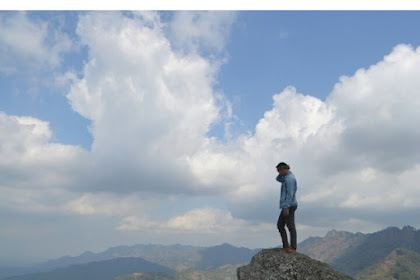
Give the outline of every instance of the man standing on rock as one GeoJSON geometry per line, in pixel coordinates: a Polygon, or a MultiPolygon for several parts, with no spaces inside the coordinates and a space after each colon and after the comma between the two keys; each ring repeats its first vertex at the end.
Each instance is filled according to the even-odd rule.
{"type": "Polygon", "coordinates": [[[276,167],[279,174],[276,179],[277,181],[281,182],[280,205],[280,215],[277,224],[278,229],[282,238],[283,248],[288,252],[296,251],[297,245],[297,236],[295,224],[295,212],[297,208],[298,204],[296,200],[297,183],[294,174],[290,171],[290,167],[285,163],[281,161],[276,167]],[[285,228],[285,224],[290,232],[290,236],[291,242],[289,246],[287,234],[285,228]]]}

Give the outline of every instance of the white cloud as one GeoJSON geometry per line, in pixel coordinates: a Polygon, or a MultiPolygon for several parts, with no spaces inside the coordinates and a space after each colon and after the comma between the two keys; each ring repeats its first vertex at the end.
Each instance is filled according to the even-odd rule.
{"type": "MultiPolygon", "coordinates": [[[[51,142],[53,137],[48,122],[29,117],[9,116],[1,112],[1,153],[8,156],[1,159],[2,189],[11,194],[0,203],[10,209],[40,212],[67,212],[83,215],[129,215],[137,209],[129,196],[123,198],[109,193],[129,193],[145,191],[168,193],[200,193],[200,182],[196,181],[186,158],[201,148],[209,140],[206,136],[211,124],[223,117],[219,106],[226,108],[228,118],[231,114],[231,108],[227,99],[213,91],[214,76],[219,64],[214,64],[196,54],[176,54],[162,32],[159,18],[153,13],[137,13],[132,17],[125,17],[118,13],[90,13],[80,18],[77,31],[83,43],[89,46],[89,60],[85,65],[83,78],[79,80],[72,73],[73,86],[67,96],[75,111],[92,120],[91,130],[94,140],[91,152],[78,147],[51,142]],[[50,204],[45,197],[59,202],[50,204]],[[51,190],[56,190],[52,196],[45,195],[51,190]],[[117,210],[119,202],[126,206],[117,210]]],[[[42,60],[42,54],[48,49],[43,43],[47,30],[46,23],[39,23],[42,28],[38,28],[27,18],[26,14],[21,13],[12,18],[17,25],[27,25],[39,31],[36,35],[40,54],[37,59],[42,60]]],[[[215,192],[209,184],[207,192],[215,192]]],[[[50,49],[51,56],[59,55],[50,49]]]]}
{"type": "MultiPolygon", "coordinates": [[[[393,132],[393,123],[398,123],[398,139],[414,144],[417,131],[410,123],[404,123],[409,117],[407,112],[397,110],[418,104],[415,79],[413,87],[405,85],[404,97],[395,101],[397,93],[384,95],[382,91],[372,89],[383,82],[381,73],[387,73],[387,68],[398,68],[411,63],[416,52],[399,45],[389,57],[398,57],[402,66],[394,59],[386,59],[367,70],[359,70],[354,77],[343,78],[326,101],[298,93],[293,87],[286,88],[282,93],[274,95],[273,109],[267,112],[257,125],[255,134],[242,136],[226,144],[205,136],[210,124],[218,119],[218,109],[213,101],[216,94],[211,90],[211,77],[196,85],[187,79],[198,72],[205,76],[212,72],[210,64],[200,57],[176,58],[157,29],[159,44],[150,44],[163,48],[157,53],[166,55],[160,68],[156,67],[155,77],[161,77],[158,87],[150,81],[145,82],[136,75],[120,77],[118,69],[101,68],[107,75],[88,70],[99,60],[86,65],[85,77],[72,88],[69,97],[79,112],[89,114],[95,124],[92,129],[95,141],[90,157],[89,176],[83,177],[84,184],[81,190],[91,192],[68,203],[71,211],[81,214],[97,214],[116,213],[116,206],[122,201],[113,196],[97,198],[96,192],[130,193],[140,191],[199,194],[214,193],[228,200],[233,217],[248,220],[264,221],[273,220],[276,215],[279,185],[275,180],[274,166],[281,160],[289,162],[297,175],[299,184],[298,198],[302,204],[321,209],[366,209],[384,213],[400,207],[415,207],[418,195],[415,185],[407,183],[418,179],[416,152],[405,159],[404,165],[398,164],[398,152],[407,153],[406,146],[395,145],[394,141],[378,138],[376,143],[384,149],[371,149],[369,136],[378,137],[386,126],[393,132]],[[364,97],[352,98],[349,89],[364,81],[354,89],[371,88],[369,95],[379,94],[383,99],[370,106],[375,108],[383,104],[392,114],[391,124],[384,121],[377,127],[361,120],[372,114],[372,120],[382,120],[385,110],[374,110],[362,101],[364,97]],[[214,115],[204,125],[200,116],[207,111],[214,115]],[[183,91],[170,85],[172,72],[183,91]],[[389,155],[389,162],[380,163],[376,162],[384,153],[389,155]],[[134,86],[130,93],[128,81],[144,84],[143,88],[134,86]],[[180,65],[188,69],[180,71],[163,71],[180,65]],[[207,91],[193,91],[200,85],[207,87],[207,91]],[[103,87],[104,80],[116,88],[103,87]],[[88,88],[82,88],[93,80],[97,81],[88,88]],[[142,97],[138,99],[137,91],[142,91],[142,97]],[[361,109],[349,113],[354,106],[361,109]],[[197,113],[194,103],[200,108],[197,113]],[[150,88],[160,89],[153,92],[150,88]]],[[[53,160],[41,153],[47,149],[63,149],[51,166],[58,161],[66,161],[66,151],[76,159],[84,153],[74,147],[48,143],[51,136],[47,123],[29,118],[14,118],[24,127],[32,123],[30,137],[14,136],[31,142],[29,152],[38,159],[53,160]]],[[[194,217],[205,216],[209,212],[201,211],[171,220],[172,229],[176,225],[187,230],[194,217]]],[[[136,228],[136,219],[129,218],[120,228],[136,228]]],[[[95,26],[105,19],[88,17],[89,26],[95,26]]],[[[131,29],[136,26],[132,19],[120,19],[128,21],[122,27],[131,29]]],[[[133,217],[134,208],[128,208],[120,216],[133,217]]],[[[66,176],[55,176],[56,181],[60,177],[65,185],[66,176]]],[[[140,24],[139,30],[146,28],[148,34],[153,31],[140,24]]],[[[140,58],[135,62],[145,69],[140,58]]],[[[111,63],[102,58],[101,64],[111,63]]],[[[137,70],[137,65],[131,65],[132,70],[137,70]]],[[[223,225],[223,218],[216,222],[223,225]]],[[[119,17],[113,13],[106,16],[119,17]]],[[[110,42],[115,40],[110,33],[110,42]]],[[[411,65],[410,71],[416,71],[411,65]]]]}
{"type": "Polygon", "coordinates": [[[416,127],[416,121],[420,116],[420,100],[418,90],[420,83],[418,79],[420,59],[420,48],[414,50],[410,45],[397,45],[390,55],[385,56],[383,61],[366,69],[360,69],[351,77],[341,77],[327,101],[338,108],[339,117],[345,121],[346,130],[342,138],[343,145],[341,149],[347,152],[349,157],[358,161],[353,164],[364,164],[395,171],[400,171],[411,167],[413,163],[419,160],[418,155],[420,151],[417,144],[420,139],[420,132],[416,127]]]}
{"type": "MultiPolygon", "coordinates": [[[[130,216],[123,218],[117,229],[121,231],[139,231],[148,232],[155,235],[188,236],[209,236],[222,238],[227,242],[232,242],[236,244],[240,240],[243,245],[243,239],[248,240],[252,237],[257,239],[255,242],[247,243],[259,247],[262,243],[267,244],[276,245],[278,241],[278,235],[272,224],[262,223],[253,224],[241,219],[234,218],[229,211],[209,207],[193,209],[181,215],[171,217],[167,220],[160,221],[152,219],[148,216],[144,215],[130,216]],[[269,239],[262,242],[258,238],[263,236],[269,239]]],[[[184,242],[188,242],[188,239],[183,238],[184,242]]]]}
{"type": "Polygon", "coordinates": [[[70,201],[64,205],[63,210],[82,215],[100,215],[118,217],[124,217],[133,213],[152,212],[159,208],[160,202],[150,197],[142,197],[137,193],[122,196],[109,193],[85,193],[70,201]]]}
{"type": "MultiPolygon", "coordinates": [[[[316,215],[329,211],[331,228],[341,220],[352,219],[361,225],[373,224],[387,226],[393,211],[412,211],[417,203],[418,189],[415,183],[420,179],[418,175],[420,131],[415,123],[420,117],[420,96],[418,92],[420,68],[420,50],[406,45],[399,45],[382,61],[366,70],[361,68],[351,77],[342,77],[326,101],[298,93],[293,87],[286,88],[281,94],[274,95],[273,109],[266,112],[257,125],[255,134],[239,137],[234,145],[221,149],[211,144],[211,149],[203,150],[195,156],[206,153],[207,161],[201,161],[203,166],[192,165],[202,172],[200,177],[209,179],[208,184],[217,183],[220,178],[214,174],[223,174],[227,169],[226,175],[237,188],[227,189],[230,208],[234,217],[264,221],[274,220],[277,211],[273,206],[277,206],[280,186],[275,180],[276,173],[274,167],[280,160],[290,163],[298,181],[298,199],[301,203],[297,215],[302,214],[301,226],[314,227],[321,220],[310,216],[310,210],[316,215]],[[235,168],[227,168],[230,162],[235,168]]],[[[408,223],[414,223],[409,216],[404,221],[408,223]]],[[[350,226],[345,230],[352,230],[350,226]]]]}
{"type": "Polygon", "coordinates": [[[153,229],[157,228],[159,224],[155,221],[150,220],[152,219],[144,218],[145,217],[140,218],[136,216],[128,216],[124,218],[123,218],[120,224],[117,228],[117,230],[124,231],[136,231],[146,229],[153,229]]]}
{"type": "MultiPolygon", "coordinates": [[[[332,210],[342,214],[342,219],[363,219],[363,211],[376,212],[376,217],[368,215],[371,223],[389,225],[387,217],[393,211],[404,209],[411,211],[417,202],[418,190],[416,183],[419,179],[418,172],[420,131],[415,123],[419,119],[420,105],[419,85],[420,63],[420,50],[406,45],[399,45],[379,63],[367,69],[360,69],[351,77],[342,77],[326,101],[318,100],[309,96],[297,95],[287,88],[282,94],[274,96],[275,102],[271,111],[265,113],[264,118],[257,125],[255,134],[246,141],[252,144],[268,163],[270,156],[263,152],[272,151],[274,155],[271,159],[285,160],[292,163],[292,170],[298,174],[298,198],[304,210],[312,208],[332,210]]],[[[259,192],[262,186],[275,185],[274,179],[275,173],[271,173],[273,181],[265,184],[258,177],[258,183],[245,190],[249,197],[259,192]]],[[[234,214],[239,215],[251,199],[240,202],[244,198],[239,191],[239,195],[232,198],[236,204],[234,214]]],[[[258,204],[262,210],[269,199],[267,193],[258,204]]],[[[305,218],[305,223],[313,224],[310,219],[305,218]]],[[[414,223],[407,218],[406,223],[414,223]]],[[[252,158],[253,163],[259,162],[252,158]]],[[[370,224],[366,221],[360,224],[370,224]]],[[[317,222],[315,218],[313,225],[317,222]]]]}
{"type": "Polygon", "coordinates": [[[177,216],[170,219],[167,223],[167,227],[172,230],[187,231],[201,232],[216,233],[223,231],[227,232],[235,229],[242,228],[246,222],[242,220],[235,220],[229,212],[222,212],[221,210],[210,208],[203,208],[201,209],[194,209],[188,212],[182,216],[177,216]]]}
{"type": "MultiPolygon", "coordinates": [[[[214,76],[218,66],[195,54],[179,55],[172,50],[170,43],[165,37],[160,24],[155,17],[127,18],[118,13],[94,13],[81,17],[77,30],[83,43],[89,46],[89,62],[85,64],[84,77],[75,83],[67,96],[74,110],[93,121],[92,132],[94,139],[92,151],[97,163],[97,170],[110,170],[110,177],[124,177],[128,180],[120,188],[133,192],[133,188],[160,190],[165,192],[194,191],[199,187],[195,185],[186,158],[195,153],[208,141],[206,134],[212,124],[221,118],[218,104],[224,101],[220,94],[213,91],[214,76]]],[[[105,186],[110,182],[115,185],[114,179],[105,178],[96,184],[105,186]]]]}
{"type": "MultiPolygon", "coordinates": [[[[418,144],[420,140],[420,131],[416,122],[420,117],[420,96],[418,90],[420,84],[417,77],[420,73],[420,48],[415,49],[407,45],[398,45],[384,60],[366,69],[360,69],[351,77],[342,77],[325,103],[336,108],[336,120],[340,120],[343,130],[337,135],[334,151],[328,156],[323,155],[321,174],[325,174],[324,179],[313,182],[311,190],[305,189],[306,193],[301,197],[304,204],[306,199],[311,200],[316,204],[325,205],[338,208],[363,209],[376,213],[383,213],[370,221],[387,225],[386,217],[392,211],[399,211],[404,209],[411,211],[417,201],[413,198],[418,197],[418,189],[415,183],[420,178],[418,174],[418,165],[420,160],[418,144]],[[328,166],[329,170],[322,172],[328,166]]],[[[414,223],[408,219],[406,223],[414,223]]]]}
{"type": "Polygon", "coordinates": [[[206,50],[209,51],[214,50],[218,52],[222,51],[225,46],[229,36],[231,27],[236,18],[236,13],[232,11],[183,11],[175,13],[174,18],[169,25],[169,32],[168,36],[172,39],[174,45],[178,48],[190,51],[206,50]]]}
{"type": "Polygon", "coordinates": [[[0,164],[0,187],[2,195],[0,199],[0,207],[13,211],[28,213],[56,213],[72,194],[65,190],[75,185],[80,184],[89,161],[87,156],[87,152],[79,147],[59,144],[51,142],[52,134],[48,123],[32,117],[26,117],[10,116],[0,112],[0,164]]]}
{"type": "Polygon", "coordinates": [[[0,160],[1,172],[3,176],[2,185],[7,186],[39,188],[41,187],[68,186],[75,182],[72,177],[83,172],[83,166],[87,163],[86,152],[79,147],[59,144],[51,142],[52,133],[49,127],[49,123],[41,120],[30,117],[9,116],[0,111],[0,149],[2,156],[0,160]]]}
{"type": "Polygon", "coordinates": [[[52,27],[53,31],[49,30],[49,24],[43,21],[30,19],[25,12],[2,13],[0,16],[0,24],[3,28],[0,28],[0,71],[8,74],[31,71],[45,71],[45,69],[52,69],[58,66],[61,62],[61,54],[70,51],[74,46],[72,42],[68,36],[58,30],[56,26],[52,27]]]}

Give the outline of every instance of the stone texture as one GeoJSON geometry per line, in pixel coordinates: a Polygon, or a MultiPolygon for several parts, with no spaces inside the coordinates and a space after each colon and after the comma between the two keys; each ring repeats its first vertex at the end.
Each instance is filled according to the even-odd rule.
{"type": "Polygon", "coordinates": [[[319,280],[347,280],[354,279],[344,274],[331,269],[328,265],[297,252],[288,253],[278,247],[274,249],[263,249],[253,257],[250,264],[238,268],[237,271],[238,280],[319,280]]]}

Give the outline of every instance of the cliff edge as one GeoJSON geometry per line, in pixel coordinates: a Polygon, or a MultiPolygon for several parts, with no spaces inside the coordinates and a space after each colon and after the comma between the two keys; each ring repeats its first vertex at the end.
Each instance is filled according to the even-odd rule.
{"type": "Polygon", "coordinates": [[[255,255],[254,256],[249,264],[238,268],[237,271],[238,280],[349,280],[354,279],[344,274],[331,269],[327,264],[313,259],[305,255],[296,252],[288,253],[278,247],[273,249],[264,249],[255,255]]]}

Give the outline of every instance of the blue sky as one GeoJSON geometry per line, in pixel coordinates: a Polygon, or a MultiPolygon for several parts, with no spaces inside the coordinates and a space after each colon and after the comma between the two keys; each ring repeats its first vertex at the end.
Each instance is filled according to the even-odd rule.
{"type": "Polygon", "coordinates": [[[420,51],[420,12],[408,11],[168,11],[163,12],[1,11],[0,16],[0,186],[1,252],[0,259],[12,263],[28,262],[65,255],[77,255],[86,250],[99,251],[112,246],[140,243],[183,244],[208,246],[225,243],[253,248],[275,246],[281,243],[275,225],[278,214],[279,185],[275,180],[275,165],[282,160],[288,162],[297,178],[299,210],[296,215],[299,242],[310,236],[322,236],[330,229],[370,232],[390,226],[411,225],[418,228],[420,161],[418,119],[420,115],[420,51]]]}
{"type": "MultiPolygon", "coordinates": [[[[248,130],[253,131],[257,122],[272,105],[272,95],[291,84],[304,93],[323,99],[327,97],[340,75],[350,75],[360,68],[368,66],[378,61],[396,45],[400,43],[406,43],[414,46],[419,45],[416,26],[418,13],[413,11],[281,11],[245,11],[238,14],[224,50],[227,61],[221,67],[216,88],[222,91],[235,105],[235,113],[241,121],[237,123],[236,134],[248,130]]],[[[93,138],[88,131],[89,121],[73,111],[65,97],[65,90],[54,88],[30,85],[29,77],[1,76],[1,86],[7,94],[2,94],[1,110],[10,114],[23,115],[30,115],[50,122],[56,141],[67,144],[80,145],[89,150],[93,138]],[[16,95],[16,91],[26,92],[29,86],[33,92],[28,98],[27,94],[16,95]]],[[[46,20],[51,23],[64,18],[63,30],[74,38],[77,24],[77,11],[55,12],[33,12],[27,13],[30,18],[46,20]]],[[[82,47],[72,52],[63,54],[63,62],[59,70],[64,72],[71,68],[81,73],[84,61],[88,58],[87,47],[82,47]]],[[[210,134],[220,137],[222,132],[219,126],[215,126],[210,134]]]]}
{"type": "Polygon", "coordinates": [[[395,46],[401,42],[417,46],[419,42],[417,24],[417,12],[378,11],[374,12],[360,11],[254,11],[240,13],[232,28],[232,33],[227,45],[227,51],[229,55],[229,62],[221,68],[220,86],[226,94],[232,97],[238,96],[241,101],[235,110],[240,119],[246,121],[246,127],[252,130],[255,124],[272,105],[272,94],[290,85],[294,86],[301,92],[324,100],[330,93],[339,76],[352,74],[361,67],[368,67],[377,62],[395,46]]]}

